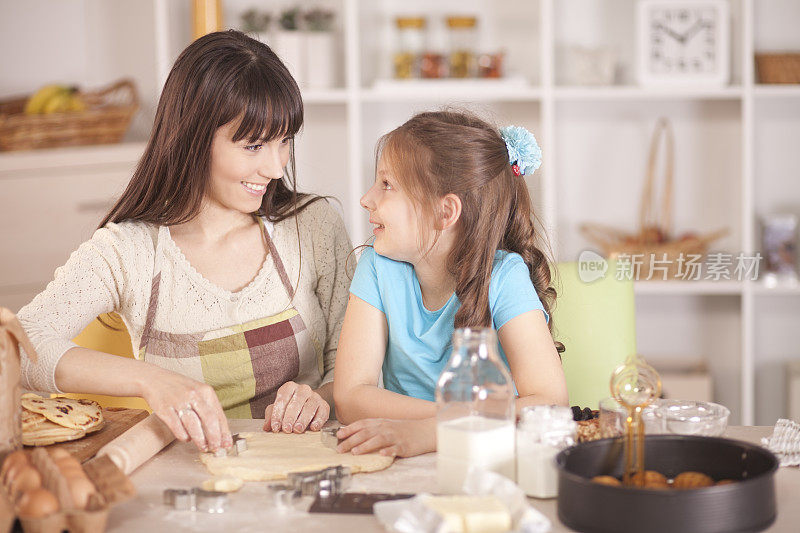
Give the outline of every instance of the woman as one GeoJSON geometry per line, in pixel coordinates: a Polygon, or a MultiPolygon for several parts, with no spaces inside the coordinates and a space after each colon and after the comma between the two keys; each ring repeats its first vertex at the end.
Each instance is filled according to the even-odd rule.
{"type": "Polygon", "coordinates": [[[29,388],[58,392],[79,392],[143,397],[180,440],[192,440],[200,449],[213,451],[232,444],[227,418],[265,417],[264,430],[292,432],[320,429],[330,414],[334,362],[350,277],[345,267],[351,246],[341,218],[323,198],[295,192],[293,138],[303,124],[303,106],[298,86],[278,57],[267,46],[236,31],[207,34],[186,48],[173,66],[160,98],[151,137],[128,187],[92,237],[78,248],[44,291],[18,314],[41,357],[37,366],[24,359],[23,376],[29,388]],[[137,361],[78,347],[69,341],[100,313],[118,311],[129,328],[137,361]]]}

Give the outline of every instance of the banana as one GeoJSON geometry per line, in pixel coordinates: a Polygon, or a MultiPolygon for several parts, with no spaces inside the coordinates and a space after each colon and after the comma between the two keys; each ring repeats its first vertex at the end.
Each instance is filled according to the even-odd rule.
{"type": "Polygon", "coordinates": [[[58,84],[52,84],[40,88],[35,94],[30,97],[26,103],[24,110],[25,114],[38,114],[44,112],[44,107],[50,99],[56,96],[69,91],[69,88],[58,84]]]}
{"type": "Polygon", "coordinates": [[[68,111],[71,105],[72,95],[67,91],[62,91],[53,96],[46,101],[42,110],[42,113],[47,114],[68,111]]]}
{"type": "Polygon", "coordinates": [[[70,102],[68,110],[78,112],[87,110],[87,105],[83,99],[81,98],[79,94],[75,93],[70,96],[70,102]]]}

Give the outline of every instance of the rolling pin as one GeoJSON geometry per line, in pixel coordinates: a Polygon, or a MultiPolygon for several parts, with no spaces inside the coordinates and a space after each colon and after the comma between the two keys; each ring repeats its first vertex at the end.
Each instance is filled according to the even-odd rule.
{"type": "Polygon", "coordinates": [[[171,430],[153,413],[104,446],[97,452],[97,456],[106,455],[127,475],[151,458],[175,439],[171,430]]]}

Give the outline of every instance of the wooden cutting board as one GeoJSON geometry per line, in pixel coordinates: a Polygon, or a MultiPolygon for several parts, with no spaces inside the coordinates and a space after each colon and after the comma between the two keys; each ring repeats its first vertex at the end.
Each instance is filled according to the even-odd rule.
{"type": "Polygon", "coordinates": [[[111,407],[102,409],[105,424],[102,429],[77,440],[59,443],[48,446],[46,448],[61,448],[69,452],[82,463],[92,458],[100,448],[111,441],[148,416],[148,411],[140,409],[117,408],[111,407]]]}

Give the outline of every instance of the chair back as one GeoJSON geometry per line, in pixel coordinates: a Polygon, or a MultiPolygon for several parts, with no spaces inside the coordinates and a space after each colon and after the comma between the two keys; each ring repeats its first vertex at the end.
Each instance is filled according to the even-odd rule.
{"type": "MultiPolygon", "coordinates": [[[[72,340],[79,346],[123,357],[133,358],[131,338],[123,321],[116,312],[102,315],[92,322],[77,336],[72,340]]],[[[116,407],[152,410],[144,399],[135,397],[120,397],[83,393],[70,393],[59,395],[74,398],[84,398],[96,401],[103,407],[116,407]]]]}
{"type": "Polygon", "coordinates": [[[579,275],[578,262],[558,263],[554,284],[558,293],[552,315],[554,324],[553,338],[565,345],[565,351],[561,355],[568,391],[570,404],[597,409],[599,400],[610,395],[610,380],[612,372],[631,354],[636,353],[635,322],[635,301],[632,281],[617,279],[615,261],[609,261],[605,276],[593,281],[583,281],[579,275]]]}

